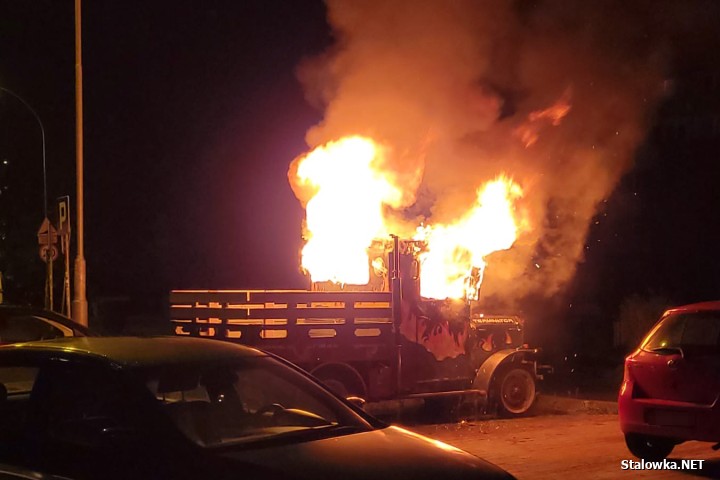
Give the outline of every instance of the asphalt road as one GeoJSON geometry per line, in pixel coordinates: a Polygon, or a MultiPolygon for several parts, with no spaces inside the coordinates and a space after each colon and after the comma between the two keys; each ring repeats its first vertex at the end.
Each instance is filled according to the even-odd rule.
{"type": "Polygon", "coordinates": [[[619,429],[617,415],[577,413],[565,415],[546,415],[510,420],[500,420],[496,419],[437,425],[412,425],[412,429],[475,454],[502,467],[520,479],[636,479],[640,478],[665,479],[720,478],[720,452],[713,451],[709,443],[689,442],[676,446],[669,459],[674,460],[689,459],[704,460],[703,470],[623,470],[620,463],[624,460],[639,461],[627,451],[622,434],[619,429]]]}

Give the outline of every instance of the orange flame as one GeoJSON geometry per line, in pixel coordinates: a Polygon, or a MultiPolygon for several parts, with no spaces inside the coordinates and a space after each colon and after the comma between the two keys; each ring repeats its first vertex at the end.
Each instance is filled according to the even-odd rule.
{"type": "Polygon", "coordinates": [[[424,240],[427,246],[420,255],[421,267],[421,296],[429,298],[458,298],[476,299],[486,264],[485,257],[493,252],[510,248],[517,238],[519,226],[514,214],[514,201],[523,195],[521,187],[509,179],[501,176],[479,188],[475,205],[458,221],[450,225],[443,225],[420,227],[416,239],[424,240]]]}
{"type": "Polygon", "coordinates": [[[388,235],[383,216],[383,205],[393,205],[401,197],[401,191],[381,169],[384,158],[384,149],[368,138],[352,136],[316,148],[298,161],[296,177],[300,185],[314,187],[314,194],[306,204],[306,227],[308,240],[302,251],[302,265],[311,275],[313,281],[332,281],[337,283],[364,284],[369,281],[367,249],[375,238],[382,238],[388,235]]]}
{"type": "MultiPolygon", "coordinates": [[[[336,283],[362,285],[368,283],[370,270],[368,251],[374,240],[387,238],[396,228],[385,214],[390,208],[399,208],[407,194],[399,183],[401,176],[387,168],[388,149],[365,137],[351,136],[318,147],[295,161],[289,177],[297,196],[306,203],[305,234],[307,241],[302,251],[302,266],[310,275],[313,282],[331,281],[336,283]]],[[[514,202],[523,195],[521,188],[510,179],[502,176],[480,187],[475,205],[456,222],[446,225],[431,225],[418,227],[415,239],[424,241],[425,247],[419,256],[421,263],[421,295],[428,298],[476,298],[487,254],[511,247],[517,237],[519,227],[514,215],[514,202]]]]}

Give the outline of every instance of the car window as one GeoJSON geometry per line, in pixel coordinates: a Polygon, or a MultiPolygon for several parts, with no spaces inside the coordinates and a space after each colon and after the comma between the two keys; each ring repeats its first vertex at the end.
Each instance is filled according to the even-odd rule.
{"type": "Polygon", "coordinates": [[[130,430],[138,427],[135,417],[137,406],[131,401],[134,397],[121,381],[115,372],[97,365],[87,364],[83,362],[65,361],[51,359],[41,365],[31,397],[32,410],[30,420],[33,431],[43,432],[50,440],[76,446],[92,446],[101,443],[111,432],[123,429],[130,430]]]}
{"type": "Polygon", "coordinates": [[[667,348],[676,348],[680,346],[685,319],[682,315],[667,315],[661,321],[651,332],[643,343],[642,348],[649,351],[667,348]]]}
{"type": "Polygon", "coordinates": [[[352,426],[365,429],[371,428],[361,418],[303,374],[269,357],[253,357],[228,365],[199,368],[174,366],[145,371],[147,387],[160,403],[162,409],[185,436],[197,444],[208,447],[265,440],[288,434],[331,427],[352,426]]]}
{"type": "Polygon", "coordinates": [[[695,346],[717,346],[720,335],[720,317],[717,313],[711,312],[700,312],[688,315],[684,327],[681,341],[681,345],[686,347],[695,346]]]}
{"type": "Polygon", "coordinates": [[[33,387],[38,371],[38,367],[18,366],[2,366],[0,369],[0,383],[5,387],[8,397],[12,397],[14,395],[29,394],[33,387]]]}
{"type": "Polygon", "coordinates": [[[41,318],[30,315],[20,315],[18,316],[12,316],[0,319],[0,343],[15,343],[56,338],[72,335],[72,330],[41,318]]]}
{"type": "Polygon", "coordinates": [[[3,362],[0,371],[0,451],[7,447],[18,443],[24,431],[25,421],[29,413],[28,408],[31,391],[34,386],[39,370],[35,363],[21,362],[3,362]]]}
{"type": "Polygon", "coordinates": [[[648,336],[642,345],[642,349],[650,351],[668,348],[680,348],[685,349],[699,347],[708,347],[717,348],[720,344],[720,312],[703,312],[677,313],[666,316],[648,336]]]}

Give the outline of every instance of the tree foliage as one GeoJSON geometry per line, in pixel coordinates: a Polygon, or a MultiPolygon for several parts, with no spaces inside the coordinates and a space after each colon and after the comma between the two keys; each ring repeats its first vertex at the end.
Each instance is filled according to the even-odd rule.
{"type": "Polygon", "coordinates": [[[622,346],[628,349],[636,347],[645,335],[657,321],[665,310],[669,307],[671,302],[665,297],[653,294],[647,295],[634,294],[625,298],[620,307],[618,322],[618,343],[622,346]]]}

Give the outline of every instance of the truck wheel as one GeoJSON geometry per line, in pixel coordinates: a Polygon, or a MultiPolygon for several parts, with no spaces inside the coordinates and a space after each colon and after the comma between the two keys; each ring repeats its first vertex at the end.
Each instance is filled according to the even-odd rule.
{"type": "Polygon", "coordinates": [[[366,391],[364,382],[358,371],[349,366],[342,364],[326,364],[311,373],[326,386],[340,397],[345,398],[352,396],[356,396],[362,398],[366,398],[366,391]]]}
{"type": "Polygon", "coordinates": [[[671,439],[628,433],[625,437],[626,444],[631,453],[638,458],[650,461],[657,461],[662,460],[668,456],[675,446],[675,442],[671,439]]]}
{"type": "Polygon", "coordinates": [[[524,368],[518,367],[510,367],[500,372],[497,378],[496,385],[496,392],[495,401],[497,402],[498,414],[504,417],[515,417],[525,414],[533,404],[536,396],[536,390],[535,379],[531,372],[524,368]]]}
{"type": "Polygon", "coordinates": [[[329,377],[327,378],[319,378],[327,387],[339,396],[343,398],[350,396],[350,392],[347,387],[343,382],[343,381],[336,378],[329,377]]]}

